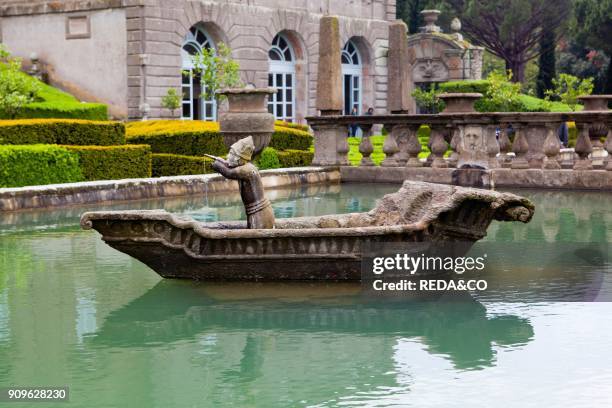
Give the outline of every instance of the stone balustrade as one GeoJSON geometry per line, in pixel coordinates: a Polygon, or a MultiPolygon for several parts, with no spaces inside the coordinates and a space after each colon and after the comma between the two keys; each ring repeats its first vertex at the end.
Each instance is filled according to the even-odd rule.
{"type": "MultiPolygon", "coordinates": [[[[385,157],[379,168],[404,168],[408,169],[425,168],[430,172],[436,169],[478,169],[484,171],[505,170],[515,172],[522,170],[569,171],[603,171],[606,186],[612,187],[612,111],[584,111],[563,113],[534,112],[524,113],[477,113],[403,114],[359,116],[324,116],[308,118],[308,123],[314,129],[315,145],[314,166],[348,166],[347,127],[352,124],[358,125],[363,131],[359,150],[363,157],[359,167],[374,168],[371,156],[374,149],[371,141],[372,129],[383,126],[387,131],[383,147],[385,157]],[[575,149],[565,149],[559,141],[558,130],[563,122],[575,122],[578,132],[575,149]],[[419,159],[422,148],[416,133],[422,125],[428,125],[431,130],[429,143],[430,155],[426,160],[419,159]]],[[[429,179],[428,173],[420,172],[419,180],[429,179]]]]}

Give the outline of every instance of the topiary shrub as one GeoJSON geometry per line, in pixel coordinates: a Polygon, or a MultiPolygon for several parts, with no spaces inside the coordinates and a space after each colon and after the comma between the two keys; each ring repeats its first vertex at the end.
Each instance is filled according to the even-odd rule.
{"type": "Polygon", "coordinates": [[[214,171],[211,166],[213,162],[211,159],[203,157],[177,155],[169,154],[152,154],[152,173],[153,177],[206,174],[215,172],[214,171]]]}
{"type": "Polygon", "coordinates": [[[310,132],[310,129],[308,125],[300,124],[296,123],[277,120],[275,123],[276,126],[295,129],[300,130],[306,132],[310,132]]]}
{"type": "Polygon", "coordinates": [[[84,178],[79,163],[79,156],[64,148],[54,145],[7,145],[0,147],[0,187],[17,187],[82,181],[84,178]]]}
{"type": "Polygon", "coordinates": [[[314,153],[309,151],[297,150],[288,150],[284,151],[277,152],[277,155],[281,168],[302,167],[310,166],[314,157],[314,153]]]}
{"type": "MultiPolygon", "coordinates": [[[[162,153],[192,156],[201,156],[202,154],[223,155],[228,152],[219,130],[219,124],[214,122],[171,120],[162,120],[158,121],[150,121],[129,123],[126,128],[128,144],[149,144],[154,153],[162,153]]],[[[312,145],[313,139],[309,133],[296,129],[276,126],[271,142],[270,147],[280,150],[291,149],[306,150],[312,145]]]]}
{"type": "Polygon", "coordinates": [[[308,150],[313,143],[314,139],[311,135],[302,131],[296,129],[276,127],[271,139],[270,145],[269,146],[277,150],[286,150],[290,149],[295,150],[308,150]]]}
{"type": "Polygon", "coordinates": [[[279,158],[278,153],[275,149],[270,147],[266,147],[261,153],[259,157],[256,159],[255,163],[259,169],[263,170],[268,169],[273,169],[280,168],[281,166],[279,158]]]}
{"type": "Polygon", "coordinates": [[[488,91],[489,85],[489,80],[464,80],[462,81],[452,81],[440,83],[438,84],[438,88],[440,92],[451,93],[481,93],[484,95],[488,91]]]}
{"type": "Polygon", "coordinates": [[[78,156],[80,166],[84,179],[88,181],[101,180],[111,180],[133,178],[146,178],[151,177],[152,172],[151,165],[151,151],[149,145],[125,145],[123,146],[62,146],[66,149],[74,153],[78,156]]]}
{"type": "Polygon", "coordinates": [[[73,145],[125,145],[125,127],[123,123],[106,121],[105,122],[78,120],[56,119],[26,119],[22,120],[0,120],[0,144],[50,144],[73,145]]]}

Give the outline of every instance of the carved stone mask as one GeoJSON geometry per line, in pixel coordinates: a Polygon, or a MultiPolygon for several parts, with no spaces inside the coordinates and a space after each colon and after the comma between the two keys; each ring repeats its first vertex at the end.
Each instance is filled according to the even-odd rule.
{"type": "Polygon", "coordinates": [[[484,146],[483,147],[482,129],[478,127],[466,127],[464,135],[464,149],[474,151],[482,150],[484,146]]]}

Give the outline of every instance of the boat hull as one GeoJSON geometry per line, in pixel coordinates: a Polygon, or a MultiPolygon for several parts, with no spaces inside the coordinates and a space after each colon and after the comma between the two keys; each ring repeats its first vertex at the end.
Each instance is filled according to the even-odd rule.
{"type": "Polygon", "coordinates": [[[375,249],[379,251],[387,247],[418,248],[419,253],[436,254],[440,248],[448,249],[447,243],[462,243],[453,247],[453,255],[462,256],[468,251],[472,243],[484,237],[493,219],[528,222],[533,214],[533,205],[519,196],[473,189],[448,190],[448,186],[431,185],[426,183],[405,182],[403,187],[396,193],[385,196],[371,212],[276,220],[275,229],[247,229],[245,222],[200,223],[188,218],[178,217],[162,210],[148,211],[97,212],[82,214],[81,223],[83,228],[97,230],[108,245],[143,262],[164,278],[207,280],[275,281],[298,280],[358,281],[362,279],[362,265],[375,249]]]}

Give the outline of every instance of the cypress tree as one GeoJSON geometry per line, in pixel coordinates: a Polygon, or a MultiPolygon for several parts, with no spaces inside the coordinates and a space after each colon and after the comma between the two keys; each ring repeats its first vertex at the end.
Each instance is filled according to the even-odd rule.
{"type": "Polygon", "coordinates": [[[556,63],[555,48],[556,48],[555,37],[555,29],[546,24],[542,28],[542,34],[539,43],[540,48],[539,63],[539,70],[536,83],[537,87],[537,94],[539,98],[543,98],[545,95],[545,91],[553,87],[552,81],[556,75],[556,71],[555,67],[556,63]]]}

